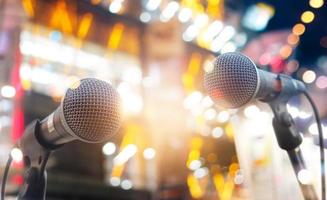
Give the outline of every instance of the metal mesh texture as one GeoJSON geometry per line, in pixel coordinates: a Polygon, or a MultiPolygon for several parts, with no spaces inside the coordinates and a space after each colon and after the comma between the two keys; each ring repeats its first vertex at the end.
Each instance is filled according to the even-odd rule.
{"type": "Polygon", "coordinates": [[[213,69],[209,72],[205,73],[204,81],[204,85],[211,98],[216,102],[218,106],[229,108],[236,108],[241,106],[249,102],[255,94],[257,86],[258,77],[256,67],[250,59],[243,55],[239,53],[226,53],[217,57],[214,63],[213,69]]]}
{"type": "Polygon", "coordinates": [[[79,85],[76,89],[71,88],[67,90],[63,103],[63,112],[67,123],[71,130],[79,137],[89,142],[101,142],[106,140],[116,133],[119,128],[121,121],[120,99],[118,94],[114,88],[109,84],[107,82],[92,78],[81,79],[79,85]]]}

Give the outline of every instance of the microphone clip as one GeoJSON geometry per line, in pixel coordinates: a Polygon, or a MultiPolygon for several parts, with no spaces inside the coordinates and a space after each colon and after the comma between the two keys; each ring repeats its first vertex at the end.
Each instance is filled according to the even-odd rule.
{"type": "Polygon", "coordinates": [[[23,160],[25,169],[24,174],[24,181],[23,185],[19,191],[18,196],[18,200],[45,200],[47,177],[45,169],[46,164],[51,153],[51,149],[47,149],[39,143],[38,133],[40,126],[40,120],[35,120],[27,127],[21,140],[20,140],[18,145],[21,150],[23,154],[23,160]]]}

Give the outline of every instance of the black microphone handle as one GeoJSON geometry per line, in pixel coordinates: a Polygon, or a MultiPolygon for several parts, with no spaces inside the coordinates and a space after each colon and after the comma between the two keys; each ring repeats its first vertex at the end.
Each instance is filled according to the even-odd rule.
{"type": "Polygon", "coordinates": [[[255,98],[265,102],[269,102],[274,100],[277,98],[281,99],[285,98],[289,99],[291,97],[301,93],[306,90],[306,87],[304,83],[284,74],[277,74],[269,72],[259,69],[257,69],[258,73],[258,86],[255,98]]]}
{"type": "Polygon", "coordinates": [[[71,130],[67,124],[62,111],[62,103],[56,110],[47,117],[41,121],[39,135],[42,144],[46,146],[54,146],[63,144],[71,141],[76,139],[76,136],[75,138],[72,130],[71,130]]]}

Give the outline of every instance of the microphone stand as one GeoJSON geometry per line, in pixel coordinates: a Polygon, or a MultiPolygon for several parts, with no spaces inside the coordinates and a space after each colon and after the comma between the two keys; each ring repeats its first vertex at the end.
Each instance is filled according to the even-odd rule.
{"type": "Polygon", "coordinates": [[[45,169],[46,164],[50,155],[51,151],[57,147],[48,147],[42,146],[42,139],[38,135],[40,124],[39,120],[35,120],[27,127],[25,131],[23,136],[18,145],[21,150],[23,154],[23,160],[25,168],[24,173],[24,182],[22,187],[19,191],[18,196],[18,200],[45,200],[47,177],[45,169]]]}
{"type": "Polygon", "coordinates": [[[303,158],[301,150],[299,147],[302,142],[302,137],[298,131],[296,130],[294,121],[290,114],[288,113],[286,105],[289,98],[287,94],[280,93],[279,96],[280,98],[277,100],[269,102],[269,104],[274,114],[274,117],[272,122],[275,134],[279,145],[281,149],[287,151],[290,160],[298,182],[303,195],[305,200],[319,200],[313,186],[312,183],[304,184],[299,181],[298,175],[301,170],[305,170],[307,169],[303,158]]]}

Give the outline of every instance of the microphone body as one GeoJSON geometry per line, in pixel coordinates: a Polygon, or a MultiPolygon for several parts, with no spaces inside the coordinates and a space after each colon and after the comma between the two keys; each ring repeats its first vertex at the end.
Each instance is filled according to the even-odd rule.
{"type": "Polygon", "coordinates": [[[204,79],[204,87],[208,92],[210,97],[219,105],[223,107],[232,108],[240,107],[254,99],[258,99],[262,101],[269,102],[277,99],[281,99],[298,94],[305,90],[305,85],[301,82],[283,74],[276,74],[262,70],[257,68],[253,61],[249,58],[239,53],[226,53],[217,57],[213,64],[212,68],[206,71],[204,79]]]}
{"type": "MultiPolygon", "coordinates": [[[[251,59],[239,53],[226,53],[217,57],[212,67],[206,71],[204,79],[204,85],[210,96],[218,105],[227,108],[237,108],[242,106],[254,99],[258,99],[269,104],[274,114],[273,125],[276,136],[279,146],[287,152],[296,175],[302,170],[307,170],[299,147],[302,142],[302,137],[296,129],[295,124],[291,116],[288,112],[286,106],[287,101],[293,96],[301,93],[305,91],[305,84],[284,74],[276,74],[261,70],[257,68],[251,59]]],[[[298,180],[302,192],[305,199],[310,200],[318,200],[317,195],[312,184],[303,184],[298,180]]]]}
{"type": "Polygon", "coordinates": [[[258,89],[254,97],[254,98],[267,102],[274,100],[276,97],[281,98],[281,94],[283,94],[289,96],[293,96],[303,92],[305,90],[305,86],[303,82],[297,80],[290,77],[290,76],[283,74],[276,74],[259,69],[257,69],[259,78],[258,89]]]}
{"type": "Polygon", "coordinates": [[[121,117],[120,99],[118,94],[112,86],[106,82],[95,79],[90,78],[86,79],[83,79],[74,84],[71,88],[68,89],[59,106],[54,112],[40,122],[37,137],[42,146],[49,148],[56,147],[73,140],[78,140],[89,143],[99,143],[109,139],[115,133],[116,133],[120,125],[121,117]]]}
{"type": "Polygon", "coordinates": [[[121,116],[120,99],[118,94],[114,88],[108,83],[103,81],[91,78],[87,78],[79,81],[68,89],[59,107],[50,115],[41,121],[37,120],[28,125],[18,145],[23,154],[23,159],[25,167],[24,183],[19,192],[18,200],[45,200],[46,187],[47,177],[45,171],[45,167],[52,150],[56,149],[64,144],[73,140],[79,140],[90,143],[99,143],[107,140],[118,131],[121,121],[121,116]]]}

